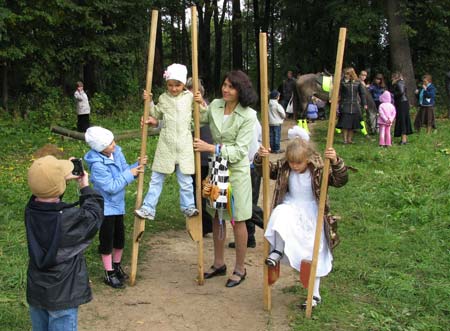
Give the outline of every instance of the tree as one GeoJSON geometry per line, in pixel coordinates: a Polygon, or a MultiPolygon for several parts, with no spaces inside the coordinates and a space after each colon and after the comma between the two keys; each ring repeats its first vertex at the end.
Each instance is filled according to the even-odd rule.
{"type": "Polygon", "coordinates": [[[405,31],[405,27],[403,17],[401,16],[400,5],[400,0],[384,0],[385,7],[388,24],[390,47],[390,51],[393,71],[400,71],[404,76],[407,87],[408,99],[411,104],[416,104],[415,99],[416,100],[414,92],[416,88],[415,85],[414,72],[408,36],[405,31]]]}
{"type": "Polygon", "coordinates": [[[233,69],[241,69],[241,71],[243,67],[242,56],[243,58],[242,39],[242,17],[240,4],[240,0],[232,0],[232,57],[233,69]]]}
{"type": "Polygon", "coordinates": [[[221,13],[219,19],[219,11],[218,0],[213,0],[214,16],[214,23],[215,45],[215,55],[213,79],[213,88],[214,92],[218,94],[220,91],[221,70],[222,66],[222,48],[223,32],[223,28],[225,17],[227,9],[228,0],[224,0],[221,13]]]}

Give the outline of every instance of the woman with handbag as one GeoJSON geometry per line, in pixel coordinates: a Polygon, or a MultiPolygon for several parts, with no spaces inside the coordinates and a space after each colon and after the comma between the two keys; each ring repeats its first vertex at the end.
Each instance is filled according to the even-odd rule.
{"type": "MultiPolygon", "coordinates": [[[[236,250],[236,260],[232,274],[226,283],[226,287],[233,287],[238,285],[246,278],[246,270],[244,265],[247,248],[247,231],[245,221],[252,216],[252,191],[248,153],[253,138],[255,121],[257,120],[256,112],[248,106],[257,101],[257,96],[248,77],[244,72],[237,70],[227,73],[222,83],[222,98],[212,101],[206,113],[200,114],[202,122],[209,124],[213,140],[213,144],[206,143],[200,139],[194,139],[194,151],[207,152],[215,155],[215,164],[220,165],[221,171],[228,172],[228,183],[226,195],[226,210],[217,200],[207,207],[207,211],[214,217],[213,226],[214,256],[214,263],[204,274],[205,279],[226,275],[227,269],[224,259],[224,248],[226,237],[226,232],[224,220],[232,221],[236,250]]],[[[195,100],[200,99],[202,95],[198,92],[195,96],[195,100]]]]}

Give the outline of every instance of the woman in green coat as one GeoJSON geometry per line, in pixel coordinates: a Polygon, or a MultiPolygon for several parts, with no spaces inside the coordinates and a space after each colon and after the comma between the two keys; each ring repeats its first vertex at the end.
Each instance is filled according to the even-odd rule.
{"type": "MultiPolygon", "coordinates": [[[[228,72],[225,77],[222,84],[222,99],[216,99],[210,104],[206,113],[201,114],[202,122],[208,123],[210,127],[214,144],[210,144],[198,139],[194,139],[194,151],[216,153],[228,161],[229,179],[234,199],[234,212],[231,216],[226,210],[223,216],[225,220],[235,219],[233,228],[236,246],[236,259],[233,272],[226,284],[227,288],[239,285],[246,278],[246,271],[244,265],[247,246],[247,232],[245,221],[252,216],[252,192],[249,161],[248,156],[249,147],[252,141],[254,132],[254,126],[257,119],[255,111],[248,106],[257,101],[257,96],[247,75],[240,70],[228,72]]],[[[208,212],[214,217],[213,226],[214,256],[214,264],[204,274],[205,279],[226,275],[226,265],[224,259],[224,246],[226,238],[225,225],[222,229],[216,209],[208,208],[208,212]]],[[[195,99],[202,97],[197,94],[195,99]]]]}

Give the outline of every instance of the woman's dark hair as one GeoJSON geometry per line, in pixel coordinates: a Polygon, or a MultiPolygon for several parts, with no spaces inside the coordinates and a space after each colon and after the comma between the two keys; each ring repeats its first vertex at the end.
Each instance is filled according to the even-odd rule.
{"type": "Polygon", "coordinates": [[[238,100],[242,107],[246,107],[250,105],[255,103],[258,99],[257,95],[252,86],[252,84],[248,76],[243,72],[239,70],[234,70],[227,73],[222,82],[222,86],[226,79],[228,79],[233,87],[238,91],[238,100]]]}

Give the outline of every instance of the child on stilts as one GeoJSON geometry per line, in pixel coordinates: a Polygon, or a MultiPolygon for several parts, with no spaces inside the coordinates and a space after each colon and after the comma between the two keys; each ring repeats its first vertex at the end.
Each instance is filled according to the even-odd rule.
{"type": "MultiPolygon", "coordinates": [[[[144,219],[153,220],[156,214],[156,207],[162,190],[165,177],[175,171],[180,189],[180,209],[187,218],[198,215],[193,192],[193,180],[191,176],[195,171],[194,156],[191,128],[194,98],[192,93],[185,89],[187,78],[187,67],[180,64],[171,64],[164,73],[167,90],[159,98],[157,106],[153,104],[151,95],[144,90],[144,99],[151,103],[149,119],[145,119],[145,124],[161,127],[159,138],[152,166],[152,174],[148,192],[141,207],[134,211],[136,215],[144,219]]],[[[203,98],[199,103],[203,108],[203,98]]]]}
{"type": "MultiPolygon", "coordinates": [[[[283,257],[295,269],[300,271],[301,260],[312,260],[319,201],[320,185],[323,168],[323,162],[318,152],[314,149],[309,141],[309,137],[302,133],[297,134],[291,132],[287,135],[296,137],[287,145],[285,158],[270,163],[270,178],[275,179],[276,183],[272,205],[274,209],[270,217],[265,236],[271,245],[271,252],[264,262],[270,266],[275,267],[283,257]]],[[[321,301],[319,290],[321,276],[325,276],[331,271],[333,257],[330,249],[336,244],[329,236],[329,224],[324,221],[324,229],[321,237],[316,278],[313,295],[313,307],[317,306],[321,301]]],[[[339,187],[345,185],[348,179],[347,170],[343,160],[337,156],[334,148],[330,148],[325,151],[325,157],[331,160],[331,170],[329,176],[329,185],[339,187]]],[[[269,156],[269,150],[261,146],[255,160],[256,165],[262,165],[262,157],[269,156]]],[[[324,215],[329,216],[329,207],[326,203],[324,215]]],[[[306,309],[306,302],[301,306],[306,309]]],[[[295,127],[290,130],[297,130],[295,127]]]]}

